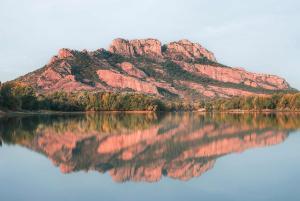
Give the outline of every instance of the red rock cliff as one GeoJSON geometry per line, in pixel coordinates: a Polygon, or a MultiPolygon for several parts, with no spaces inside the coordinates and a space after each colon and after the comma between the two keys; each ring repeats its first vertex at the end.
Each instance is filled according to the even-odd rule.
{"type": "Polygon", "coordinates": [[[162,57],[161,48],[161,42],[156,39],[151,39],[133,40],[129,41],[121,38],[113,40],[113,41],[109,48],[109,51],[113,53],[119,54],[132,57],[135,56],[146,56],[151,58],[162,57]]]}
{"type": "Polygon", "coordinates": [[[127,40],[120,38],[113,40],[108,50],[102,49],[94,51],[77,51],[64,48],[60,50],[57,55],[53,57],[47,65],[40,69],[17,79],[17,81],[30,85],[40,93],[51,93],[58,90],[71,91],[86,91],[133,92],[155,95],[158,97],[186,99],[186,100],[203,99],[223,97],[258,95],[265,95],[275,93],[279,91],[288,91],[293,90],[283,78],[273,75],[253,73],[247,71],[240,68],[235,68],[223,65],[218,63],[213,53],[208,50],[197,43],[193,43],[187,40],[181,40],[163,45],[156,39],[143,39],[127,40]]]}

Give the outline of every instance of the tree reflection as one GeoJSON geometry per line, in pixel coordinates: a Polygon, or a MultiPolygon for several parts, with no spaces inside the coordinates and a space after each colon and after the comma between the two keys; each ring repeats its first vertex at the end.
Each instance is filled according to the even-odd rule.
{"type": "Polygon", "coordinates": [[[186,180],[199,176],[213,167],[217,158],[235,152],[241,152],[251,148],[275,145],[284,141],[290,132],[300,128],[300,115],[283,113],[271,114],[236,114],[214,113],[209,114],[193,113],[166,113],[158,114],[150,113],[142,114],[110,113],[90,113],[92,114],[56,115],[51,115],[2,118],[0,122],[1,141],[7,144],[18,144],[45,155],[51,159],[55,165],[59,166],[62,172],[66,173],[84,170],[88,171],[93,170],[100,172],[109,172],[113,179],[118,182],[133,181],[141,181],[154,182],[159,180],[164,176],[182,180],[186,180]]]}

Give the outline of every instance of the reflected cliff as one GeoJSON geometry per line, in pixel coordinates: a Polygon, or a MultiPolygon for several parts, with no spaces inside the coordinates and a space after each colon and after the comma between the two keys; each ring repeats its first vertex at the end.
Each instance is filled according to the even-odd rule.
{"type": "Polygon", "coordinates": [[[45,155],[64,173],[80,171],[97,171],[102,173],[109,172],[114,181],[120,182],[131,181],[143,181],[152,182],[159,181],[163,176],[181,180],[187,180],[199,176],[212,168],[218,158],[231,153],[244,151],[248,149],[259,147],[265,147],[282,143],[289,135],[293,131],[300,128],[300,115],[296,114],[204,114],[197,113],[134,114],[102,113],[104,114],[68,115],[58,115],[0,118],[0,143],[20,145],[45,155]]]}

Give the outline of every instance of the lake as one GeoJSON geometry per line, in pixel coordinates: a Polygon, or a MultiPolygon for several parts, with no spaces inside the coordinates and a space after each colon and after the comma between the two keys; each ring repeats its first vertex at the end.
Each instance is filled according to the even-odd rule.
{"type": "Polygon", "coordinates": [[[107,201],[122,200],[152,200],[220,200],[224,201],[239,200],[259,200],[263,201],[300,200],[299,184],[300,180],[300,114],[285,113],[271,114],[233,114],[169,113],[123,114],[119,113],[94,113],[90,114],[41,115],[6,117],[0,118],[0,200],[7,201],[67,201],[86,200],[90,201],[103,200],[107,201]]]}

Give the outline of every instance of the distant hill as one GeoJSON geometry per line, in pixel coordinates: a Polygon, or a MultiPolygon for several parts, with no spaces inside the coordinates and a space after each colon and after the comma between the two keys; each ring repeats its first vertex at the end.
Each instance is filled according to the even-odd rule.
{"type": "Polygon", "coordinates": [[[241,68],[234,68],[218,63],[213,53],[209,51],[197,43],[193,43],[187,40],[182,40],[163,45],[157,39],[128,40],[122,39],[114,39],[108,49],[101,49],[94,51],[62,49],[43,67],[26,75],[17,78],[16,81],[29,85],[35,89],[39,94],[48,94],[57,91],[64,91],[68,92],[81,91],[129,92],[134,92],[152,95],[161,98],[191,100],[202,98],[207,99],[222,97],[242,96],[271,94],[277,92],[293,90],[290,86],[284,79],[274,75],[259,74],[249,72],[241,68]]]}

